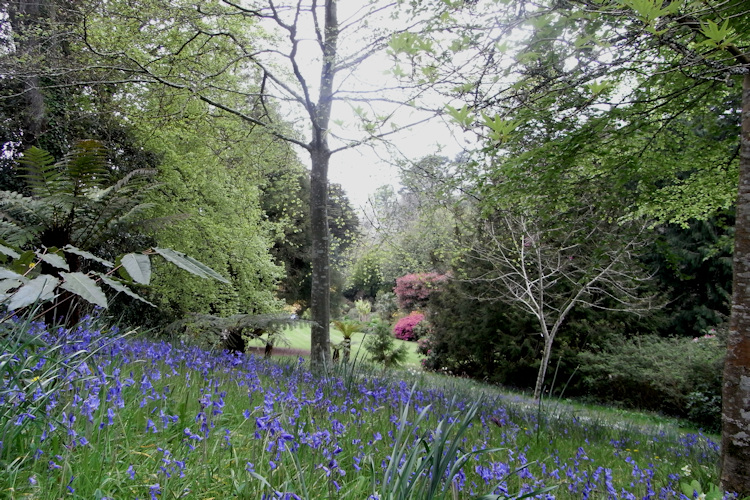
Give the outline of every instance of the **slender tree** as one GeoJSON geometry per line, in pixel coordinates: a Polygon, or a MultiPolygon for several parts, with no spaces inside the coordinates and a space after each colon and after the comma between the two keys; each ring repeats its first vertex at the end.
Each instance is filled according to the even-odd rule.
{"type": "Polygon", "coordinates": [[[298,0],[278,3],[272,0],[260,0],[246,3],[221,0],[198,6],[188,2],[135,5],[131,2],[102,2],[94,10],[82,36],[85,45],[95,58],[120,71],[124,80],[155,84],[167,89],[184,91],[226,113],[236,116],[250,126],[263,127],[276,137],[303,149],[310,157],[310,218],[312,238],[312,288],[310,304],[312,313],[311,362],[319,370],[330,364],[329,310],[330,306],[330,239],[328,227],[328,171],[331,156],[339,151],[390,135],[401,129],[392,120],[395,110],[413,101],[416,93],[402,87],[370,89],[351,83],[357,78],[356,71],[366,61],[391,45],[393,31],[383,19],[402,27],[400,32],[412,31],[426,21],[424,15],[404,22],[389,17],[398,4],[394,2],[368,2],[347,12],[344,21],[339,19],[336,0],[298,0]],[[361,122],[339,135],[332,128],[332,110],[335,101],[346,101],[361,122]],[[303,124],[303,130],[290,130],[269,111],[275,103],[291,114],[288,118],[303,124]],[[374,101],[391,104],[387,116],[379,116],[370,109],[374,101]],[[99,28],[113,21],[118,24],[117,33],[99,28]],[[243,78],[247,79],[239,85],[228,85],[243,78]]]}
{"type": "Polygon", "coordinates": [[[544,387],[546,373],[555,338],[570,313],[577,307],[629,310],[635,312],[650,309],[650,301],[638,292],[646,277],[633,258],[642,242],[637,225],[621,226],[608,221],[612,219],[596,212],[592,205],[549,216],[530,214],[500,213],[486,221],[473,247],[475,258],[485,269],[484,273],[463,279],[482,286],[480,300],[500,301],[519,306],[536,318],[544,345],[534,392],[534,399],[540,398],[544,387]]]}

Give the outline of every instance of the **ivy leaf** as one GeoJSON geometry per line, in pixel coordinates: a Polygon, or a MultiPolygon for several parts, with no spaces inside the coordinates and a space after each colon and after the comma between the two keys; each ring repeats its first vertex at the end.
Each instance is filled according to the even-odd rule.
{"type": "Polygon", "coordinates": [[[57,278],[49,275],[41,275],[36,278],[31,280],[14,293],[11,297],[7,306],[9,310],[17,310],[38,302],[45,302],[53,298],[55,295],[54,291],[60,281],[57,278]]]}
{"type": "Polygon", "coordinates": [[[164,259],[189,272],[203,278],[212,278],[220,281],[224,283],[229,283],[229,281],[212,269],[204,264],[180,252],[170,249],[153,247],[153,250],[163,257],[164,259]]]}
{"type": "Polygon", "coordinates": [[[66,245],[62,250],[66,252],[81,256],[81,257],[98,262],[106,267],[110,268],[114,267],[114,263],[107,260],[101,258],[91,253],[77,248],[71,245],[66,245]]]}
{"type": "Polygon", "coordinates": [[[132,253],[125,255],[121,258],[120,263],[126,272],[129,278],[138,283],[147,285],[150,283],[151,269],[150,259],[148,255],[132,253]]]}
{"type": "Polygon", "coordinates": [[[97,274],[103,282],[115,290],[123,293],[129,296],[156,308],[156,306],[150,302],[134,292],[123,284],[101,273],[97,273],[97,274]]]}
{"type": "Polygon", "coordinates": [[[107,298],[94,280],[93,280],[85,274],[79,272],[69,273],[62,272],[61,275],[65,281],[59,286],[64,289],[77,295],[89,302],[100,307],[107,308],[107,298]]]}

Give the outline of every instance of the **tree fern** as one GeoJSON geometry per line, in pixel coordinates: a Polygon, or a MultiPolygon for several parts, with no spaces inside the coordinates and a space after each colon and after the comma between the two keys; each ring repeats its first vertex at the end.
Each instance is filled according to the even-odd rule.
{"type": "Polygon", "coordinates": [[[23,157],[19,160],[21,173],[20,177],[26,182],[31,192],[32,197],[41,198],[49,196],[53,194],[56,186],[60,182],[61,172],[50,153],[42,149],[36,147],[32,147],[24,152],[23,157]]]}
{"type": "Polygon", "coordinates": [[[136,169],[114,183],[109,167],[104,146],[99,141],[88,140],[78,142],[64,158],[57,162],[46,151],[33,147],[24,153],[19,169],[31,192],[31,197],[9,192],[0,192],[0,238],[13,245],[22,246],[27,244],[62,247],[68,243],[85,250],[101,244],[124,224],[131,224],[138,220],[151,205],[143,202],[145,195],[156,186],[152,179],[156,172],[152,169],[136,169]]]}

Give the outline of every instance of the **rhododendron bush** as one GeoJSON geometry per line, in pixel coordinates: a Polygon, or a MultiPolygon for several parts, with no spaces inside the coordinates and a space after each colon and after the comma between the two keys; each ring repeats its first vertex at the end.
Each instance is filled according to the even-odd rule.
{"type": "Polygon", "coordinates": [[[395,325],[393,329],[394,335],[397,339],[408,341],[414,341],[419,339],[414,329],[423,321],[425,317],[424,314],[413,312],[411,314],[399,320],[395,325]]]}
{"type": "Polygon", "coordinates": [[[439,273],[424,273],[410,274],[396,279],[396,286],[394,290],[398,300],[399,307],[406,310],[422,308],[426,305],[430,296],[441,288],[442,284],[448,279],[447,275],[438,274],[439,273]]]}

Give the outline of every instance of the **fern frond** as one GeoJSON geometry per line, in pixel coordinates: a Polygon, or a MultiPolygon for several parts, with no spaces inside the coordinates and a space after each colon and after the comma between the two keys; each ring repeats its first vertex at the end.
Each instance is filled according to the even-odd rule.
{"type": "MultiPolygon", "coordinates": [[[[134,181],[146,182],[151,183],[152,179],[157,175],[158,171],[155,169],[137,169],[130,172],[112,186],[105,191],[122,191],[126,186],[132,185],[134,181]]],[[[151,184],[152,188],[155,185],[151,184]]]]}
{"type": "Polygon", "coordinates": [[[0,238],[12,246],[18,247],[22,247],[31,241],[35,240],[42,229],[38,226],[18,225],[12,222],[3,219],[0,223],[0,238]]]}
{"type": "Polygon", "coordinates": [[[87,189],[98,188],[107,184],[110,179],[110,174],[107,161],[107,150],[101,142],[94,140],[84,140],[76,143],[72,149],[68,152],[60,163],[66,173],[65,178],[71,184],[65,187],[66,191],[78,196],[82,195],[87,189]]]}
{"type": "Polygon", "coordinates": [[[20,177],[25,180],[31,191],[33,197],[43,197],[52,194],[55,190],[55,186],[60,183],[61,174],[50,153],[42,149],[36,147],[32,147],[24,152],[22,158],[19,159],[21,173],[20,177]]]}

